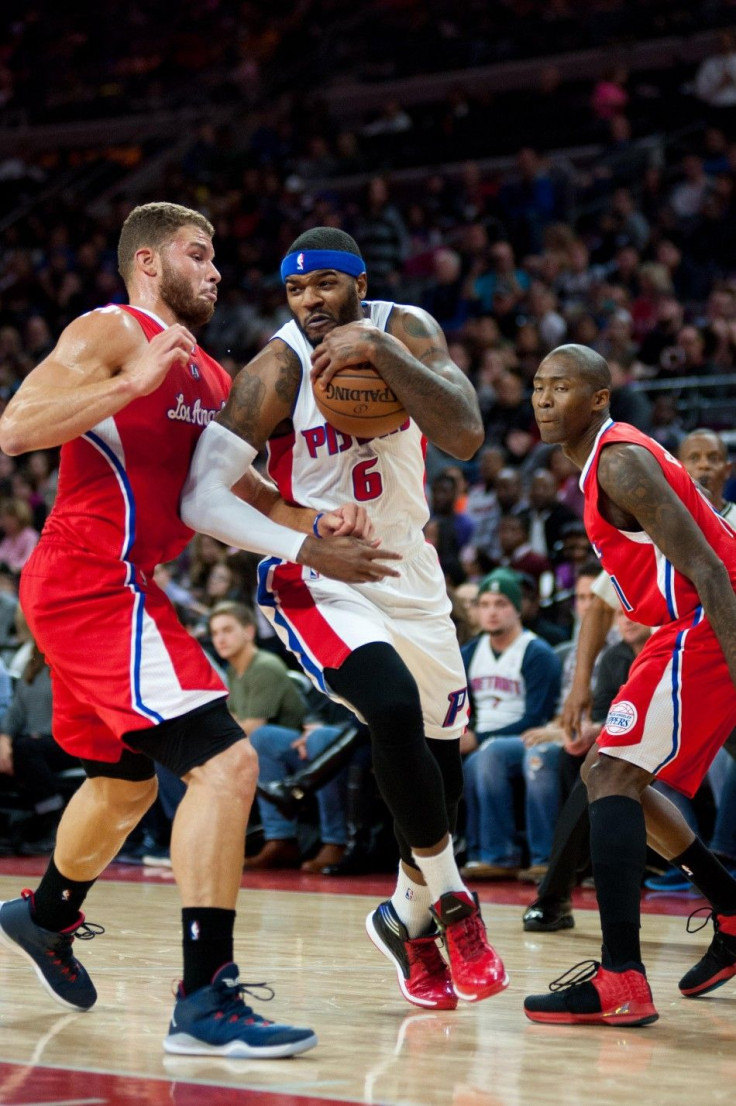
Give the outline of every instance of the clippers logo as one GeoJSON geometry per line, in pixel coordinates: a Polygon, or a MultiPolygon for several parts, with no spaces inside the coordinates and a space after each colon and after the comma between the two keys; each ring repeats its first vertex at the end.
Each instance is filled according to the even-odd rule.
{"type": "Polygon", "coordinates": [[[297,270],[303,273],[304,269],[304,256],[303,252],[298,254],[297,259],[297,270]]]}
{"type": "Polygon", "coordinates": [[[633,703],[626,701],[621,701],[613,705],[609,711],[606,721],[605,730],[612,735],[620,735],[628,732],[633,729],[636,724],[638,717],[637,710],[633,703]]]}

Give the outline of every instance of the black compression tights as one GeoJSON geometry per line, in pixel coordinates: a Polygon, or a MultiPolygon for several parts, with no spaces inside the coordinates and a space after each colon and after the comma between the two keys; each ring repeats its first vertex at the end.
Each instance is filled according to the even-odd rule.
{"type": "Polygon", "coordinates": [[[363,716],[371,732],[373,765],[378,787],[391,813],[402,859],[413,865],[411,847],[428,848],[440,841],[454,824],[462,786],[462,774],[458,740],[426,740],[419,694],[415,680],[393,647],[384,643],[371,643],[354,651],[339,669],[326,669],[325,677],[330,687],[363,716]]]}

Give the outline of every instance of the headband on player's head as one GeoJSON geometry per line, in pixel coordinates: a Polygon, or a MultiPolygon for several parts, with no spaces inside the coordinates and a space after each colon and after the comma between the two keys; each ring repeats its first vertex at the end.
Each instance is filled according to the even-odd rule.
{"type": "Polygon", "coordinates": [[[331,269],[357,277],[365,272],[365,263],[360,256],[346,251],[325,249],[308,249],[303,251],[290,253],[283,260],[281,266],[281,276],[284,283],[290,276],[299,275],[318,270],[324,270],[331,269]]]}

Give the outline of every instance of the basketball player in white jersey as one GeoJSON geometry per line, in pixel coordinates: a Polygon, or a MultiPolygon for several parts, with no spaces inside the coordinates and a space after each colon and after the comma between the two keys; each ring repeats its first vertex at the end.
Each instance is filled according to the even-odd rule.
{"type": "MultiPolygon", "coordinates": [[[[444,581],[435,552],[421,532],[429,516],[424,490],[424,446],[427,438],[457,458],[471,458],[483,441],[483,427],[474,388],[450,358],[440,325],[423,310],[387,302],[364,302],[368,280],[358,246],[350,236],[334,228],[315,228],[300,236],[291,246],[280,268],[293,318],[237,376],[225,409],[202,434],[181,509],[188,524],[236,545],[229,520],[234,497],[228,493],[261,448],[268,450],[268,470],[283,500],[314,510],[314,533],[319,536],[320,518],[335,503],[355,502],[367,508],[377,537],[402,556],[398,578],[343,586],[276,556],[260,565],[259,603],[285,644],[296,654],[313,683],[363,716],[371,731],[374,769],[379,788],[394,818],[401,857],[396,893],[367,917],[367,931],[376,945],[395,965],[401,991],[408,1000],[423,1007],[453,1009],[459,998],[478,1002],[508,985],[503,963],[488,943],[476,900],[464,885],[454,859],[451,837],[462,786],[459,740],[467,721],[467,688],[444,581]],[[315,405],[312,386],[319,376],[325,384],[342,366],[365,361],[372,363],[411,416],[399,430],[377,439],[356,439],[330,427],[315,405]],[[435,944],[443,930],[450,968],[435,944]]],[[[267,514],[273,509],[267,485],[254,492],[254,502],[267,514]]]]}

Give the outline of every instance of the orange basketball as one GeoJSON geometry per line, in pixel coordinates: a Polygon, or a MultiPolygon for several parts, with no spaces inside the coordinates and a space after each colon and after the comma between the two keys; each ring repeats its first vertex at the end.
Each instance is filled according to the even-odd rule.
{"type": "Polygon", "coordinates": [[[342,367],[324,388],[321,376],[314,385],[315,402],[325,419],[337,430],[356,437],[369,438],[381,436],[398,429],[409,417],[401,403],[370,362],[360,362],[342,367]]]}

